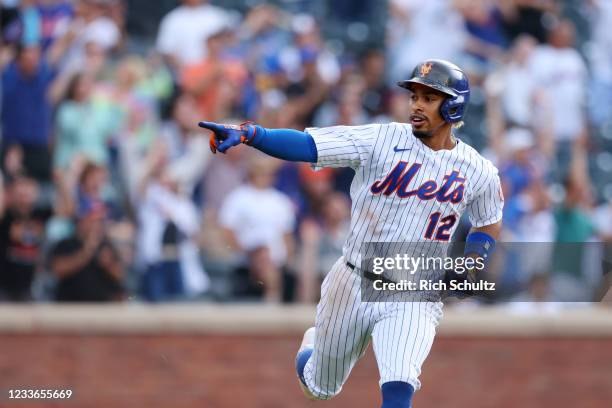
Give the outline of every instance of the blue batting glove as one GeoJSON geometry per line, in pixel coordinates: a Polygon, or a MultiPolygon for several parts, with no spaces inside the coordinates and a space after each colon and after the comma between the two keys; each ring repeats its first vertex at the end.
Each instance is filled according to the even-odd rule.
{"type": "Polygon", "coordinates": [[[212,133],[210,137],[209,145],[212,152],[214,155],[217,151],[224,153],[230,148],[239,144],[244,143],[250,144],[254,137],[256,132],[256,127],[248,122],[240,125],[229,125],[203,121],[198,123],[198,126],[211,131],[212,133]]]}

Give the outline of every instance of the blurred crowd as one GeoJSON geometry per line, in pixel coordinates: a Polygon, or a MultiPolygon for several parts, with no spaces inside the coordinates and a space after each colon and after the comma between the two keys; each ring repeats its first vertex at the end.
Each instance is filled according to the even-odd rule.
{"type": "MultiPolygon", "coordinates": [[[[507,295],[543,300],[556,274],[563,274],[566,282],[587,288],[592,279],[573,270],[557,272],[553,243],[611,242],[612,236],[612,34],[612,2],[604,0],[389,0],[384,43],[353,49],[326,35],[340,30],[313,16],[309,1],[302,1],[303,12],[287,11],[282,4],[248,3],[239,10],[224,5],[224,1],[182,0],[160,20],[157,37],[135,42],[126,26],[128,3],[121,0],[2,0],[1,26],[0,301],[158,301],[201,299],[224,301],[315,302],[323,277],[341,253],[350,214],[349,192],[352,169],[312,171],[308,165],[280,162],[245,147],[212,156],[208,149],[208,134],[197,127],[199,119],[238,124],[249,119],[267,127],[303,129],[309,127],[409,121],[409,94],[393,84],[408,75],[416,63],[427,58],[451,59],[467,71],[473,88],[470,108],[459,137],[477,148],[499,168],[505,197],[503,242],[552,243],[548,260],[525,268],[506,268],[504,279],[512,283],[507,295]]],[[[367,41],[349,24],[349,36],[367,41]]]]}

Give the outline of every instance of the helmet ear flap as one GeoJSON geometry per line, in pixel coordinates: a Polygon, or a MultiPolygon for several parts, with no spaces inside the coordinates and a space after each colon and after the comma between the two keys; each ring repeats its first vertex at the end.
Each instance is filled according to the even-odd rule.
{"type": "Polygon", "coordinates": [[[440,109],[440,113],[444,121],[451,123],[456,123],[461,121],[463,117],[465,109],[465,105],[463,102],[459,101],[457,97],[449,97],[441,104],[440,109]]]}
{"type": "Polygon", "coordinates": [[[454,98],[450,97],[444,100],[440,107],[440,112],[441,116],[445,122],[452,123],[454,123],[453,117],[456,115],[456,106],[453,107],[452,101],[453,99],[454,98]]]}

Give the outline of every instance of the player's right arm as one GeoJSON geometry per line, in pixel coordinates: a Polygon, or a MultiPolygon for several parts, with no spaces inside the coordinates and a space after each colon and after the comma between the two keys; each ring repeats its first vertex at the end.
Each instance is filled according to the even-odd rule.
{"type": "Polygon", "coordinates": [[[268,129],[258,125],[248,123],[240,125],[227,125],[210,122],[200,122],[199,126],[211,131],[210,144],[211,151],[225,153],[229,148],[243,143],[251,146],[269,155],[283,160],[307,162],[312,163],[315,168],[330,167],[349,167],[356,168],[364,164],[368,157],[379,125],[361,126],[354,127],[348,126],[338,126],[326,128],[309,128],[304,132],[291,129],[268,129]]]}

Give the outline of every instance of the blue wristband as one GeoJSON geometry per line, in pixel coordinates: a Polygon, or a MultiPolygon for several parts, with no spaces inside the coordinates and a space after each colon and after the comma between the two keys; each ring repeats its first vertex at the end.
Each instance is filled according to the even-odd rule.
{"type": "Polygon", "coordinates": [[[486,261],[493,252],[495,248],[496,242],[494,238],[488,234],[480,231],[470,233],[467,237],[464,251],[464,255],[468,255],[475,254],[481,257],[486,261]]]}
{"type": "Polygon", "coordinates": [[[249,125],[246,137],[246,143],[259,150],[267,154],[280,159],[291,161],[309,162],[316,163],[318,154],[314,140],[310,134],[292,129],[268,129],[258,125],[249,125]]]}

